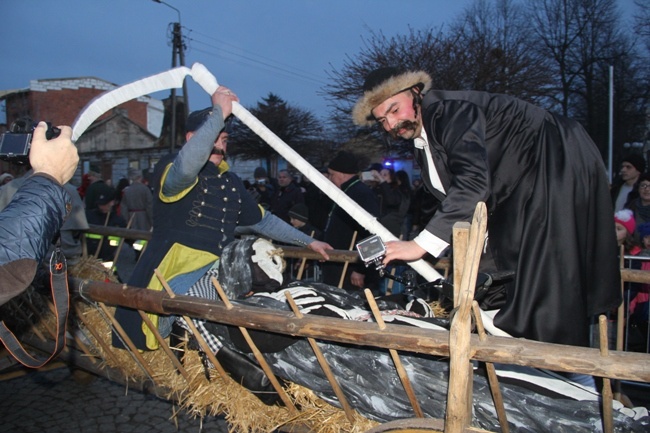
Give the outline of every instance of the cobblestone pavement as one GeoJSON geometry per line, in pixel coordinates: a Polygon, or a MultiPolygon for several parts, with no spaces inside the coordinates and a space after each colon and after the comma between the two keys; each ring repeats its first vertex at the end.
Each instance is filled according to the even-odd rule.
{"type": "MultiPolygon", "coordinates": [[[[228,433],[228,424],[223,418],[207,417],[202,420],[182,411],[174,416],[178,409],[173,403],[122,385],[102,377],[78,371],[74,374],[66,366],[45,371],[24,370],[30,373],[11,379],[0,381],[0,433],[126,433],[130,432],[163,433],[181,432],[198,433],[228,433]]],[[[133,251],[126,244],[118,266],[122,281],[127,281],[135,264],[133,251]]]]}
{"type": "Polygon", "coordinates": [[[82,376],[84,380],[75,377],[67,367],[62,367],[43,372],[32,371],[25,375],[0,382],[0,430],[4,433],[88,433],[138,432],[157,433],[187,432],[228,433],[228,424],[223,418],[209,417],[201,420],[183,412],[173,415],[178,408],[168,401],[130,389],[102,377],[92,376],[82,376]]]}

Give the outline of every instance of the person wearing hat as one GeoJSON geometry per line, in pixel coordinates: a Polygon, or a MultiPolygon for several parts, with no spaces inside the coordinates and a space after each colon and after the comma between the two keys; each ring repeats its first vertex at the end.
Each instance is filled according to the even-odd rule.
{"type": "Polygon", "coordinates": [[[86,174],[89,182],[87,186],[83,192],[83,198],[86,209],[93,210],[97,208],[97,204],[96,200],[100,190],[106,185],[99,172],[99,167],[91,166],[90,170],[86,174]]]}
{"type": "Polygon", "coordinates": [[[266,210],[271,207],[272,199],[276,189],[276,186],[268,176],[267,171],[261,166],[254,169],[254,182],[251,188],[257,193],[256,196],[259,204],[263,206],[266,210]]]}
{"type": "MultiPolygon", "coordinates": [[[[358,164],[359,156],[346,151],[339,151],[328,165],[329,180],[366,211],[375,217],[379,217],[380,208],[377,196],[358,176],[359,170],[358,164]]],[[[324,240],[336,249],[349,250],[355,232],[356,236],[355,244],[371,235],[369,232],[335,203],[333,203],[328,218],[324,232],[324,240]]],[[[342,287],[347,290],[357,290],[366,288],[375,289],[379,281],[379,276],[374,267],[365,267],[362,262],[348,264],[342,287]]],[[[345,268],[343,263],[327,262],[322,264],[323,282],[329,285],[338,286],[345,268]]]]}
{"type": "Polygon", "coordinates": [[[650,257],[650,222],[645,222],[647,223],[638,224],[636,228],[636,232],[640,241],[641,245],[642,251],[641,255],[648,257],[650,257]]]}
{"type": "Polygon", "coordinates": [[[278,188],[273,193],[271,197],[271,203],[270,210],[280,218],[287,222],[290,222],[288,213],[290,208],[297,203],[304,203],[304,193],[294,180],[292,175],[288,170],[284,169],[278,172],[277,181],[278,188]]]}
{"type": "MultiPolygon", "coordinates": [[[[86,208],[86,219],[88,224],[111,227],[126,227],[126,220],[114,211],[115,197],[115,189],[103,182],[98,182],[95,191],[95,208],[91,209],[86,208]]],[[[106,237],[89,233],[86,236],[88,254],[97,257],[105,262],[113,262],[117,249],[117,242],[120,238],[106,237]]]]}
{"type": "Polygon", "coordinates": [[[289,209],[288,216],[289,216],[291,225],[302,232],[311,236],[316,239],[322,239],[323,234],[322,231],[309,222],[310,214],[307,205],[303,203],[297,203],[289,209]]]}
{"type": "Polygon", "coordinates": [[[614,205],[614,210],[617,211],[622,209],[628,207],[629,203],[639,196],[639,192],[636,186],[640,177],[646,171],[646,163],[645,159],[642,155],[633,153],[626,156],[622,161],[618,178],[614,182],[611,189],[611,195],[614,205]]]}
{"type": "MultiPolygon", "coordinates": [[[[161,290],[163,285],[154,274],[154,268],[158,270],[178,294],[185,294],[213,265],[225,246],[234,240],[237,228],[245,227],[255,233],[261,233],[266,237],[295,245],[305,246],[328,258],[326,250],[333,247],[305,235],[263,209],[246,189],[241,179],[230,170],[226,159],[228,136],[225,120],[232,114],[232,102],[239,98],[227,88],[220,85],[212,95],[212,107],[192,112],[186,120],[186,142],[178,153],[165,156],[155,166],[152,182],[154,189],[153,216],[153,231],[150,239],[127,284],[161,290]]],[[[124,308],[118,308],[115,316],[136,346],[143,350],[157,349],[157,343],[152,334],[143,332],[142,320],[137,312],[124,308]]],[[[120,337],[114,334],[113,346],[124,347],[120,337]]]]}
{"type": "Polygon", "coordinates": [[[450,245],[453,225],[460,221],[470,222],[478,202],[485,202],[488,208],[488,237],[482,264],[482,271],[515,271],[516,277],[482,302],[483,309],[499,309],[493,324],[513,336],[546,342],[589,346],[589,324],[593,316],[616,307],[621,301],[611,198],[606,171],[599,151],[580,124],[511,96],[475,91],[432,90],[432,78],[425,70],[407,71],[387,66],[370,72],[363,86],[363,94],[353,109],[353,121],[361,127],[378,126],[394,139],[412,140],[414,155],[427,188],[441,203],[424,228],[412,241],[388,241],[385,263],[395,260],[416,260],[428,253],[440,257],[450,245]]]}
{"type": "Polygon", "coordinates": [[[641,251],[641,250],[634,236],[636,229],[636,223],[633,212],[628,209],[623,209],[618,211],[614,214],[615,232],[618,246],[624,246],[624,251],[626,255],[638,255],[641,251]]]}

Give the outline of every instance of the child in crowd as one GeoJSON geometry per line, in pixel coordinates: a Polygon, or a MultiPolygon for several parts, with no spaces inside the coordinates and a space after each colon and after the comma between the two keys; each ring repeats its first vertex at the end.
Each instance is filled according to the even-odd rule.
{"type": "Polygon", "coordinates": [[[301,202],[293,206],[289,211],[290,222],[292,226],[317,240],[322,240],[323,234],[321,230],[312,225],[309,221],[309,212],[307,206],[301,202]]]}
{"type": "MultiPolygon", "coordinates": [[[[619,249],[623,247],[622,255],[627,256],[638,256],[642,250],[638,243],[635,233],[636,229],[636,222],[633,212],[628,209],[621,209],[615,213],[614,217],[617,242],[619,249]]],[[[624,293],[624,302],[626,306],[629,306],[631,300],[636,294],[640,285],[635,283],[626,283],[624,293]]],[[[639,269],[641,266],[641,261],[635,259],[625,258],[623,266],[627,268],[639,269]]],[[[616,339],[614,332],[615,327],[609,327],[609,343],[610,349],[614,349],[616,339]]],[[[630,341],[629,332],[625,340],[630,341]]],[[[611,313],[615,316],[615,312],[611,313]]]]}
{"type": "MultiPolygon", "coordinates": [[[[302,232],[318,240],[323,240],[323,232],[310,223],[309,218],[309,213],[307,205],[303,203],[297,203],[291,207],[288,213],[291,225],[302,232]]],[[[303,261],[291,258],[285,272],[285,281],[290,281],[300,274],[301,279],[311,280],[310,274],[315,279],[316,275],[319,271],[317,262],[306,262],[302,274],[299,271],[303,261]]]]}
{"type": "Polygon", "coordinates": [[[635,239],[634,234],[636,227],[635,219],[632,211],[628,209],[623,209],[616,212],[614,216],[617,242],[619,247],[624,246],[624,255],[637,255],[642,251],[635,239]]]}

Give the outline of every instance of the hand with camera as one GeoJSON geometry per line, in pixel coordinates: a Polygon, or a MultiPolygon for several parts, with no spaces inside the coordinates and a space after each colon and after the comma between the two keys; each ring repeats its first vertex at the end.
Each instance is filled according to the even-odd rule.
{"type": "Polygon", "coordinates": [[[39,122],[37,126],[34,130],[29,156],[29,160],[35,174],[45,174],[50,176],[62,185],[68,182],[75,173],[79,159],[77,149],[71,140],[72,131],[69,126],[59,126],[60,134],[55,138],[47,141],[46,134],[48,127],[45,122],[39,122]]]}

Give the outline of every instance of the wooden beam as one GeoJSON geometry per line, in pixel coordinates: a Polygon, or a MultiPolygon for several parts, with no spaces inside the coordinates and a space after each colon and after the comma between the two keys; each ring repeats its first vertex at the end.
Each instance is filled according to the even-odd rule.
{"type": "MultiPolygon", "coordinates": [[[[378,330],[376,324],[308,315],[298,319],[293,313],[256,307],[236,305],[229,311],[222,302],[187,296],[178,295],[173,299],[161,292],[112,283],[70,278],[70,290],[96,301],[138,309],[159,314],[185,315],[225,324],[253,329],[351,344],[370,346],[449,357],[449,332],[428,330],[404,325],[387,324],[385,330],[378,330]]],[[[489,336],[482,342],[477,335],[471,335],[472,359],[489,362],[529,366],[563,372],[572,372],[635,381],[650,382],[650,355],[633,352],[611,351],[608,357],[603,359],[597,349],[538,342],[524,339],[489,336]]]]}

